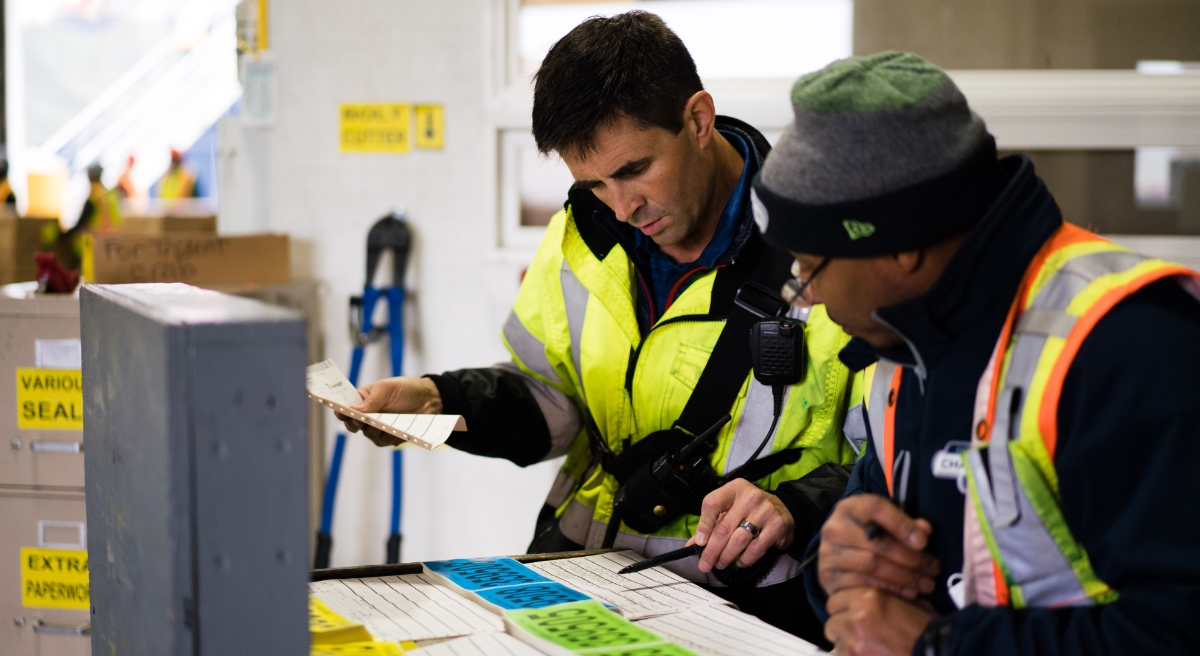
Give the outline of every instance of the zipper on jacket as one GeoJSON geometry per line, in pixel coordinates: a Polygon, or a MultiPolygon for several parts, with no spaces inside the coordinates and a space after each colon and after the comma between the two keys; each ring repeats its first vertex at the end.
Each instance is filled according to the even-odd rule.
{"type": "Polygon", "coordinates": [[[626,377],[626,391],[629,393],[632,401],[632,387],[634,374],[642,348],[648,341],[652,332],[656,329],[662,326],[678,323],[714,321],[724,318],[722,317],[716,317],[710,314],[698,315],[685,315],[664,320],[652,326],[636,349],[631,350],[626,377]]]}
{"type": "MultiPolygon", "coordinates": [[[[625,381],[625,387],[632,405],[632,391],[633,379],[642,348],[646,343],[654,330],[661,326],[677,323],[727,320],[729,317],[717,317],[710,313],[706,314],[686,315],[675,317],[655,323],[655,319],[652,296],[646,291],[651,317],[651,327],[635,349],[631,349],[625,381]]],[[[697,271],[720,270],[733,263],[731,260],[728,264],[722,263],[710,268],[706,267],[697,267],[685,273],[674,285],[669,295],[667,308],[668,310],[682,282],[697,271]]],[[[635,268],[635,272],[643,289],[647,290],[645,282],[640,272],[635,268]]]]}

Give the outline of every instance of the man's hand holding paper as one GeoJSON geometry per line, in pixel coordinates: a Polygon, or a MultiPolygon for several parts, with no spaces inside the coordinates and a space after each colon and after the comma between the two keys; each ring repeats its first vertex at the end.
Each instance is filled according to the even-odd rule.
{"type": "MultiPolygon", "coordinates": [[[[349,407],[364,414],[381,413],[414,414],[440,414],[442,410],[442,402],[436,386],[428,378],[404,377],[394,377],[367,384],[357,389],[362,401],[349,407]]],[[[378,446],[398,446],[403,440],[374,427],[339,413],[335,413],[337,419],[344,422],[346,429],[353,433],[360,432],[378,446]]]]}

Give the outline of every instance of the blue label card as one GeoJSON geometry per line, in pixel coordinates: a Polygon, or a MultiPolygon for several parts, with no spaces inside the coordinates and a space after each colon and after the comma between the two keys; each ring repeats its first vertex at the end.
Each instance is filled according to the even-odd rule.
{"type": "Polygon", "coordinates": [[[425,568],[444,577],[465,590],[472,591],[534,583],[552,583],[550,580],[511,558],[494,558],[492,559],[459,559],[424,563],[425,568]]]}
{"type": "Polygon", "coordinates": [[[563,603],[589,600],[588,596],[558,583],[548,583],[544,584],[532,584],[479,591],[478,595],[485,600],[505,610],[530,609],[542,608],[563,603]]]}

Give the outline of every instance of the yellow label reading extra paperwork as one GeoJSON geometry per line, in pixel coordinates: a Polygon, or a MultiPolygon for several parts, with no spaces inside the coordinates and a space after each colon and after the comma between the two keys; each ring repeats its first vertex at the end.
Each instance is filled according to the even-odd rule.
{"type": "Polygon", "coordinates": [[[83,430],[83,401],[81,375],[80,370],[17,368],[16,373],[16,396],[18,429],[46,429],[83,430]]]}
{"type": "Polygon", "coordinates": [[[22,547],[20,551],[22,602],[23,606],[45,608],[90,609],[90,595],[87,551],[22,547]]]}

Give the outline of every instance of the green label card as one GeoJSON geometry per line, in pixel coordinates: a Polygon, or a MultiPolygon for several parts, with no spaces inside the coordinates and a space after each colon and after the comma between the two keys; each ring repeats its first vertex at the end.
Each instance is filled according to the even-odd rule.
{"type": "Polygon", "coordinates": [[[587,656],[697,656],[694,652],[674,644],[666,643],[658,645],[608,649],[587,652],[587,656]]]}
{"type": "Polygon", "coordinates": [[[556,605],[540,609],[508,611],[509,618],[520,627],[535,636],[572,651],[611,649],[614,654],[624,651],[616,648],[662,643],[663,639],[651,632],[635,625],[614,613],[595,600],[589,600],[556,605]]]}

